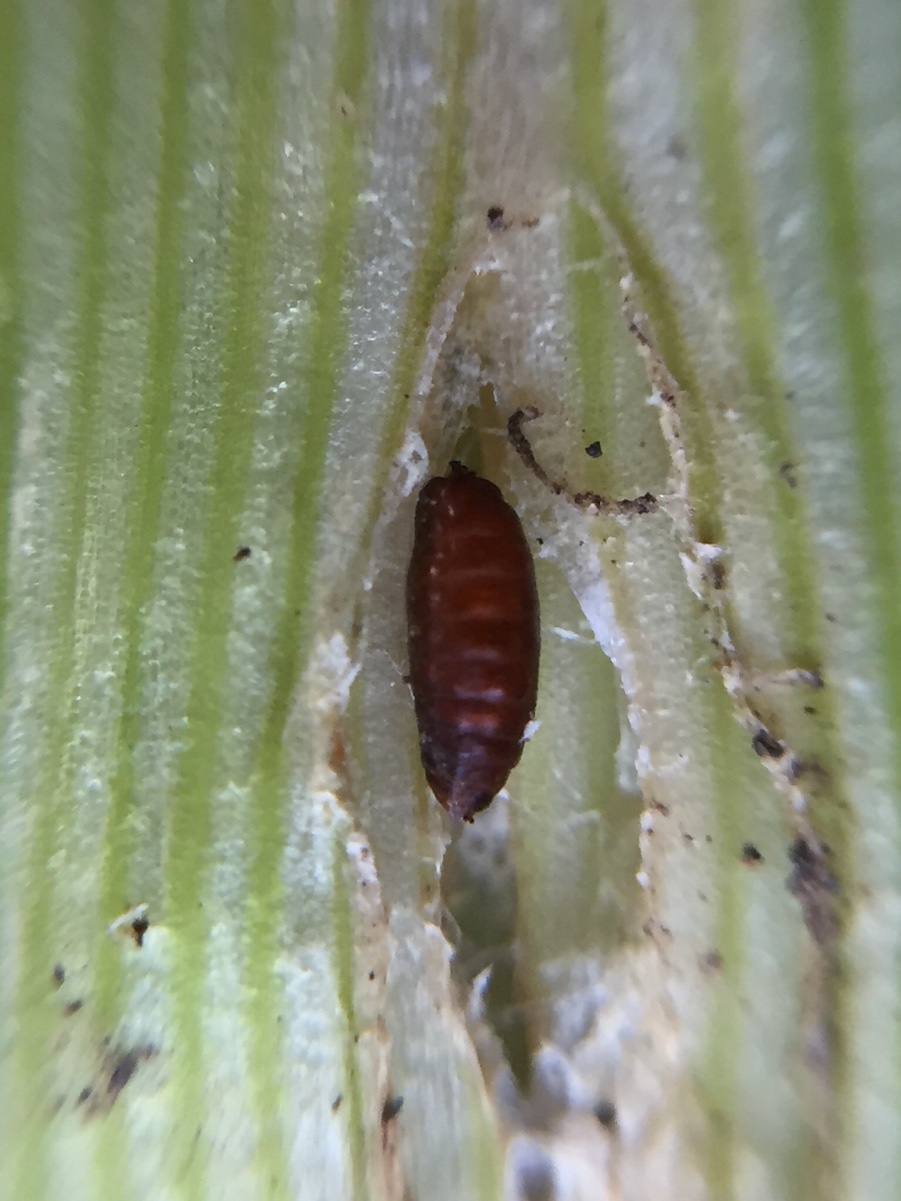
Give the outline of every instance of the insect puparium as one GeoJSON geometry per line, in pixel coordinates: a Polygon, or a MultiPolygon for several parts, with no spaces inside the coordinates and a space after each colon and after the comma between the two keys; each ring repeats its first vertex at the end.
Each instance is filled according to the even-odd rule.
{"type": "Polygon", "coordinates": [[[452,816],[468,820],[488,806],[520,759],[525,728],[534,714],[537,691],[540,639],[539,607],[532,556],[518,516],[495,485],[454,462],[447,477],[433,477],[421,491],[416,510],[414,546],[407,579],[410,674],[420,738],[420,750],[426,777],[436,797],[452,816]]]}
{"type": "MultiPolygon", "coordinates": [[[[447,476],[432,478],[421,491],[416,508],[414,545],[407,582],[410,675],[420,739],[420,751],[426,777],[437,799],[453,816],[467,820],[488,806],[521,758],[525,729],[534,715],[537,692],[540,643],[539,607],[532,556],[520,520],[497,486],[454,461],[447,476]]],[[[516,411],[507,423],[510,442],[530,471],[557,495],[565,495],[577,507],[624,516],[655,511],[658,502],[649,493],[633,500],[609,501],[593,493],[572,495],[564,485],[551,479],[537,462],[521,426],[538,413],[531,409],[516,411]]]]}

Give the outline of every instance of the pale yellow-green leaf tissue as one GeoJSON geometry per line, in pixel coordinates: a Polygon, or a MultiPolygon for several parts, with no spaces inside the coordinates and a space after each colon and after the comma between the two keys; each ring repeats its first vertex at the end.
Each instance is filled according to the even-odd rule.
{"type": "Polygon", "coordinates": [[[894,1201],[901,1193],[901,482],[901,7],[880,0],[4,0],[0,41],[0,583],[0,1201],[894,1201]],[[536,558],[543,621],[538,720],[504,794],[462,830],[439,809],[423,778],[407,674],[404,590],[416,493],[455,456],[493,478],[519,513],[536,558]],[[657,511],[620,521],[570,496],[657,497],[657,511]],[[505,423],[526,406],[539,414],[522,427],[545,477],[515,453],[505,423]]]}

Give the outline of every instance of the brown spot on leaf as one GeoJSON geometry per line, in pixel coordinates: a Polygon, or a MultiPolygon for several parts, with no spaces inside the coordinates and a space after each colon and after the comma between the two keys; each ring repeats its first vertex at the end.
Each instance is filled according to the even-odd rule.
{"type": "Polygon", "coordinates": [[[786,883],[789,891],[799,902],[808,931],[816,943],[826,948],[834,947],[838,934],[838,920],[835,907],[835,899],[839,890],[838,882],[830,869],[828,861],[829,849],[799,836],[789,849],[788,854],[793,870],[786,883]]]}
{"type": "Polygon", "coordinates": [[[784,746],[762,725],[752,739],[752,747],[756,754],[761,757],[780,758],[784,752],[784,746]]]}
{"type": "Polygon", "coordinates": [[[139,1053],[135,1050],[130,1050],[121,1053],[116,1060],[107,1080],[107,1092],[113,1103],[122,1090],[132,1078],[140,1062],[139,1053]]]}
{"type": "Polygon", "coordinates": [[[139,948],[143,946],[143,942],[144,936],[150,925],[149,921],[144,914],[135,918],[131,925],[131,930],[135,943],[139,948]]]}
{"type": "MultiPolygon", "coordinates": [[[[158,1049],[149,1043],[130,1047],[116,1047],[105,1051],[97,1079],[91,1084],[82,1089],[78,1098],[78,1104],[86,1106],[91,1116],[110,1111],[123,1090],[133,1079],[142,1064],[158,1054],[158,1049]]],[[[101,1045],[108,1046],[110,1040],[104,1040],[101,1045]]]]}
{"type": "Polygon", "coordinates": [[[780,476],[791,489],[796,489],[798,484],[797,471],[795,464],[788,462],[784,462],[780,465],[779,472],[780,476]]]}

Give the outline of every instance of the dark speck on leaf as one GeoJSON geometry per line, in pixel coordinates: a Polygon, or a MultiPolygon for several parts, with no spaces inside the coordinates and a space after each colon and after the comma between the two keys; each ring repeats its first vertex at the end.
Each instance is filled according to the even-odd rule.
{"type": "Polygon", "coordinates": [[[828,948],[834,945],[838,934],[838,920],[835,908],[835,899],[839,891],[839,885],[829,866],[829,848],[799,837],[790,846],[788,854],[793,870],[786,883],[789,891],[800,903],[807,928],[815,942],[828,948]]]}
{"type": "Polygon", "coordinates": [[[752,748],[759,757],[781,758],[784,750],[783,745],[765,728],[761,727],[752,740],[752,748]]]}
{"type": "Polygon", "coordinates": [[[116,1062],[110,1074],[107,1087],[110,1096],[113,1100],[128,1083],[134,1074],[139,1062],[139,1055],[134,1049],[122,1053],[116,1062]]]}
{"type": "Polygon", "coordinates": [[[593,1112],[599,1123],[606,1128],[611,1129],[616,1126],[617,1116],[616,1106],[610,1099],[602,1099],[595,1106],[593,1112]]]}
{"type": "Polygon", "coordinates": [[[790,462],[783,462],[779,468],[779,474],[789,488],[793,489],[797,488],[798,482],[796,466],[790,462]]]}

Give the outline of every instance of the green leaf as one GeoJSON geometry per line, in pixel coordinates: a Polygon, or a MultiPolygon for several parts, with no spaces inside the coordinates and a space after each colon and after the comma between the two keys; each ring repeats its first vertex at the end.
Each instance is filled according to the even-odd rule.
{"type": "Polygon", "coordinates": [[[4,722],[0,774],[0,1197],[175,1198],[689,1198],[894,1199],[901,1186],[901,853],[901,491],[898,190],[901,14],[890,0],[640,6],[611,2],[206,0],[5,0],[0,50],[0,490],[7,542],[0,569],[4,722]],[[463,831],[438,810],[421,773],[406,672],[404,585],[417,489],[457,455],[497,480],[518,511],[537,557],[544,637],[537,728],[503,796],[463,831]],[[619,521],[571,501],[589,490],[617,499],[653,492],[657,511],[619,521]],[[555,493],[505,437],[508,417],[529,405],[539,414],[522,428],[555,493]]]}

